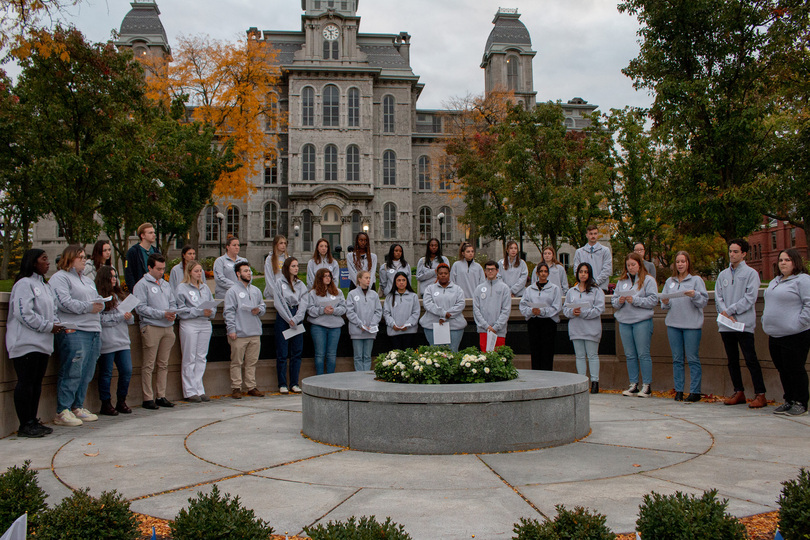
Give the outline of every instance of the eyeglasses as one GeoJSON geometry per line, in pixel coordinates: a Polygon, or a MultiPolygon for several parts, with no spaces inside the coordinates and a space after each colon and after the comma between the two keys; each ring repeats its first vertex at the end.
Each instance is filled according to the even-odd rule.
{"type": "Polygon", "coordinates": [[[80,255],[76,258],[78,259],[85,260],[87,260],[87,256],[83,254],[84,255],[80,255]]]}

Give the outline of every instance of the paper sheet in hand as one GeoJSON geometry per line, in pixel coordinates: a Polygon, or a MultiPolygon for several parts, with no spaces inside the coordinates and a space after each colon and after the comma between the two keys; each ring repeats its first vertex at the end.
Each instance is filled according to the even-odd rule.
{"type": "Polygon", "coordinates": [[[487,335],[486,352],[494,351],[498,335],[488,330],[487,335]]]}
{"type": "Polygon", "coordinates": [[[245,305],[241,305],[240,308],[242,310],[250,312],[254,309],[258,307],[259,306],[245,305]]]}
{"type": "Polygon", "coordinates": [[[745,328],[745,324],[741,322],[733,322],[730,318],[726,317],[721,314],[718,314],[717,321],[718,323],[731,329],[738,332],[742,332],[745,328]]]}
{"type": "Polygon", "coordinates": [[[447,345],[451,344],[450,329],[449,323],[442,324],[438,323],[433,323],[434,341],[434,345],[447,345]]]}
{"type": "Polygon", "coordinates": [[[213,310],[215,311],[219,305],[223,301],[221,300],[212,300],[210,301],[206,301],[201,303],[198,307],[198,309],[206,310],[207,309],[213,310]]]}
{"type": "Polygon", "coordinates": [[[533,309],[537,308],[540,309],[548,307],[550,307],[550,303],[547,299],[543,298],[539,298],[541,299],[537,302],[530,302],[528,303],[529,307],[533,309]]]}
{"type": "Polygon", "coordinates": [[[93,303],[105,303],[113,299],[112,295],[111,295],[107,297],[99,297],[92,300],[90,301],[93,303]]]}
{"type": "Polygon", "coordinates": [[[304,333],[305,329],[303,324],[299,323],[293,328],[289,328],[281,333],[286,341],[297,335],[304,333]]]}
{"type": "Polygon", "coordinates": [[[567,304],[563,307],[573,310],[579,308],[584,310],[585,309],[591,306],[589,305],[591,304],[583,303],[569,303],[571,304],[567,304]]]}
{"type": "Polygon", "coordinates": [[[613,294],[618,294],[618,295],[621,299],[621,297],[628,298],[636,296],[639,292],[636,288],[629,290],[624,290],[620,292],[615,293],[613,294]]]}
{"type": "Polygon", "coordinates": [[[121,313],[125,313],[130,312],[141,302],[134,294],[130,294],[116,307],[121,313]]]}
{"type": "Polygon", "coordinates": [[[679,291],[670,293],[661,293],[658,295],[659,299],[670,299],[682,297],[685,297],[688,290],[681,290],[683,291],[679,291]]]}
{"type": "Polygon", "coordinates": [[[377,333],[379,332],[379,328],[378,325],[373,325],[369,327],[368,328],[369,332],[372,333],[377,333]]]}

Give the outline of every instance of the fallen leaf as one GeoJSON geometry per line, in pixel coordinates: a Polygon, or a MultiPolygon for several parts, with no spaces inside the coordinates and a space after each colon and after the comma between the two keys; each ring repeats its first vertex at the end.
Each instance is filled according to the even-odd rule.
{"type": "Polygon", "coordinates": [[[633,464],[633,467],[641,467],[641,465],[639,464],[633,464]]]}
{"type": "Polygon", "coordinates": [[[91,453],[89,453],[85,452],[84,455],[88,457],[95,457],[99,455],[99,452],[91,453]]]}

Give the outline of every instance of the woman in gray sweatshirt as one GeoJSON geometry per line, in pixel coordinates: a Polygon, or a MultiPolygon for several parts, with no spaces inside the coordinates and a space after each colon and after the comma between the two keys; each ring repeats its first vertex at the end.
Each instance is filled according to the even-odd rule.
{"type": "Polygon", "coordinates": [[[562,296],[559,286],[549,281],[550,271],[549,266],[543,262],[536,267],[537,281],[527,288],[519,304],[519,309],[526,319],[532,360],[532,370],[553,370],[553,364],[557,326],[559,319],[559,313],[562,307],[562,296]]]}
{"type": "Polygon", "coordinates": [[[466,302],[462,288],[450,281],[450,267],[443,263],[436,267],[437,282],[427,287],[423,297],[424,314],[420,320],[420,324],[423,328],[427,339],[430,345],[435,345],[434,334],[434,324],[449,324],[451,339],[450,347],[454,352],[458,352],[459,348],[467,322],[463,315],[466,302]]]}
{"type": "Polygon", "coordinates": [[[306,302],[308,297],[306,285],[297,277],[299,270],[299,261],[293,257],[288,257],[281,266],[281,276],[276,281],[273,290],[274,305],[277,313],[275,330],[277,361],[277,376],[280,393],[285,394],[289,392],[300,393],[299,377],[303,347],[303,332],[288,339],[284,337],[283,332],[302,324],[306,315],[306,302]],[[287,378],[287,367],[289,363],[289,382],[287,378]]]}
{"type": "Polygon", "coordinates": [[[504,283],[509,287],[511,296],[516,297],[521,297],[526,287],[526,283],[529,276],[528,269],[526,262],[521,259],[519,255],[519,247],[516,241],[508,241],[506,247],[506,255],[502,260],[498,261],[499,269],[499,276],[504,283]]]}
{"type": "Polygon", "coordinates": [[[441,246],[437,238],[431,238],[428,242],[425,256],[419,259],[417,263],[416,275],[418,283],[418,295],[422,296],[427,286],[436,282],[436,274],[435,269],[440,263],[449,264],[449,260],[442,255],[441,246]]]}
{"type": "Polygon", "coordinates": [[[602,333],[602,324],[601,317],[605,309],[605,295],[593,277],[593,271],[589,263],[582,262],[576,269],[577,284],[567,291],[563,308],[563,314],[569,319],[568,326],[568,333],[574,347],[577,371],[581,375],[585,375],[590,368],[591,394],[599,393],[599,379],[600,363],[598,353],[598,348],[602,333]]]}
{"type": "Polygon", "coordinates": [[[217,308],[201,308],[202,303],[214,301],[213,295],[206,282],[204,271],[200,263],[195,260],[185,261],[185,270],[180,283],[176,286],[175,295],[178,309],[180,342],[182,355],[181,364],[181,377],[184,400],[195,403],[210,401],[204,389],[203,378],[207,364],[207,358],[212,330],[211,320],[216,316],[217,308]]]}
{"type": "Polygon", "coordinates": [[[484,271],[480,264],[474,260],[475,254],[475,247],[471,244],[465,242],[461,245],[459,253],[459,260],[454,263],[451,269],[450,278],[451,281],[462,288],[465,298],[473,298],[476,287],[485,281],[484,271]]]}
{"type": "Polygon", "coordinates": [[[104,297],[112,296],[101,313],[101,353],[98,363],[99,368],[98,387],[99,397],[102,403],[100,415],[116,416],[120,413],[128,414],[133,411],[125,404],[132,372],[130,347],[129,326],[135,322],[132,312],[121,313],[117,306],[126,296],[120,287],[116,270],[109,265],[98,268],[95,282],[98,293],[104,297]],[[117,398],[116,406],[112,405],[110,388],[114,364],[118,371],[117,398]]]}
{"type": "Polygon", "coordinates": [[[410,273],[398,272],[393,279],[393,290],[386,296],[384,305],[383,314],[388,328],[387,333],[390,338],[393,349],[403,350],[412,348],[419,321],[420,305],[418,296],[412,289],[410,282],[410,273]]]}
{"type": "Polygon", "coordinates": [[[346,312],[346,302],[341,290],[337,288],[330,270],[322,268],[316,273],[314,287],[306,296],[307,315],[311,325],[310,330],[314,347],[314,361],[317,374],[334,373],[335,369],[337,351],[342,327],[345,323],[343,317],[346,312]]]}
{"type": "Polygon", "coordinates": [[[354,359],[354,366],[356,371],[368,371],[372,369],[372,360],[371,355],[374,342],[378,332],[383,310],[378,295],[370,290],[371,277],[368,271],[363,270],[357,273],[357,287],[348,294],[346,303],[349,334],[352,340],[354,359]]]}

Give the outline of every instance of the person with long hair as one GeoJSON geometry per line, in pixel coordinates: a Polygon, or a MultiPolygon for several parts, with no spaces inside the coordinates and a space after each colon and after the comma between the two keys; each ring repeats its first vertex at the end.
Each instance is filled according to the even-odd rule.
{"type": "Polygon", "coordinates": [[[317,374],[334,373],[336,364],[336,356],[341,332],[341,328],[344,324],[343,316],[346,312],[346,302],[341,290],[337,288],[330,270],[323,268],[316,273],[314,288],[309,291],[306,302],[308,318],[311,324],[310,330],[314,347],[314,361],[317,374]]]}
{"type": "Polygon", "coordinates": [[[230,235],[225,242],[226,253],[215,260],[213,267],[214,280],[216,285],[215,290],[215,297],[219,299],[223,299],[228,290],[240,282],[235,270],[236,264],[242,262],[249,262],[246,258],[239,256],[241,246],[239,238],[230,235]]]}
{"type": "Polygon", "coordinates": [[[436,267],[437,281],[426,288],[423,296],[424,314],[420,320],[420,324],[423,328],[427,339],[430,345],[435,345],[433,325],[437,323],[441,325],[449,324],[450,328],[451,342],[450,347],[454,352],[458,352],[459,348],[467,322],[462,313],[466,304],[464,291],[461,287],[450,280],[450,268],[446,263],[441,263],[436,267]]]}
{"type": "Polygon", "coordinates": [[[381,294],[386,298],[394,287],[394,276],[399,273],[405,273],[410,281],[411,271],[411,267],[405,258],[403,249],[400,244],[391,244],[385,263],[381,266],[379,279],[381,294]]]}
{"type": "Polygon", "coordinates": [[[412,289],[410,281],[411,272],[398,271],[392,281],[393,286],[390,292],[386,295],[384,304],[383,313],[388,329],[387,333],[391,341],[392,348],[402,350],[412,348],[419,321],[420,309],[419,297],[412,289]]]}
{"type": "Polygon", "coordinates": [[[436,274],[435,269],[437,265],[443,263],[449,265],[449,260],[442,255],[441,244],[437,238],[431,238],[426,245],[426,251],[424,257],[420,258],[417,264],[416,276],[418,284],[418,293],[421,298],[427,286],[436,282],[436,274]]]}
{"type": "Polygon", "coordinates": [[[265,259],[264,267],[265,283],[264,295],[266,299],[274,296],[276,283],[282,276],[282,266],[285,260],[290,256],[288,252],[288,239],[283,235],[277,235],[273,238],[272,245],[272,249],[265,259]]]}
{"type": "MultiPolygon", "coordinates": [[[[549,245],[542,248],[542,262],[546,263],[549,269],[549,281],[556,284],[560,287],[564,299],[569,288],[567,273],[564,265],[557,259],[554,247],[549,245]]],[[[536,283],[537,279],[536,273],[537,267],[532,271],[531,283],[536,283]]]]}
{"type": "Polygon", "coordinates": [[[40,249],[29,249],[23,255],[20,268],[11,291],[5,340],[8,354],[17,375],[17,382],[14,389],[14,407],[19,420],[18,437],[38,438],[51,433],[52,429],[43,425],[37,417],[42,384],[49,358],[55,348],[53,335],[64,331],[58,320],[53,293],[45,278],[50,266],[48,254],[40,249]]]}
{"type": "Polygon", "coordinates": [[[357,276],[358,287],[348,294],[346,303],[349,334],[352,340],[355,371],[369,371],[372,367],[372,360],[371,356],[374,342],[377,335],[383,312],[382,305],[377,295],[372,293],[370,289],[370,273],[362,269],[357,276]]]}
{"type": "Polygon", "coordinates": [[[488,260],[484,266],[486,281],[477,287],[473,299],[473,314],[479,336],[479,345],[482,352],[486,352],[489,332],[496,335],[495,348],[505,345],[505,339],[507,331],[507,325],[511,309],[512,290],[503,280],[498,279],[499,265],[493,260],[488,260]]]}
{"type": "Polygon", "coordinates": [[[60,366],[57,381],[57,415],[53,423],[65,426],[79,426],[84,422],[97,421],[97,416],[86,409],[84,405],[88,384],[93,378],[101,347],[101,322],[99,313],[105,308],[94,282],[83,276],[86,259],[84,249],[78,245],[69,245],[63,250],[58,266],[59,270],[51,278],[49,282],[55,296],[58,317],[62,325],[75,331],[56,334],[56,343],[59,354],[60,366]]]}
{"type": "Polygon", "coordinates": [[[527,266],[525,261],[520,258],[518,243],[512,240],[506,243],[506,253],[503,259],[498,261],[499,275],[501,279],[509,288],[512,297],[521,297],[526,287],[526,282],[529,275],[527,266]]]}
{"type": "Polygon", "coordinates": [[[181,377],[184,400],[195,403],[210,401],[204,389],[203,378],[207,363],[207,356],[212,330],[211,320],[216,316],[216,308],[201,308],[202,303],[215,300],[206,282],[203,266],[197,260],[190,260],[185,265],[183,278],[175,292],[178,311],[181,352],[181,377]]]}
{"type": "MultiPolygon", "coordinates": [[[[185,245],[181,251],[181,255],[180,262],[171,269],[169,283],[172,290],[176,293],[179,285],[185,279],[185,270],[189,263],[196,260],[196,250],[190,245],[185,245]]],[[[203,281],[204,279],[204,273],[203,275],[203,281]]]]}
{"type": "Polygon", "coordinates": [[[376,290],[377,255],[371,252],[371,244],[369,236],[366,232],[360,232],[356,235],[352,254],[347,255],[347,266],[351,283],[350,289],[354,289],[357,286],[356,281],[357,272],[361,270],[369,271],[371,278],[371,286],[372,290],[376,290]]]}
{"type": "Polygon", "coordinates": [[[702,372],[699,353],[704,318],[703,311],[708,302],[708,295],[703,279],[693,273],[690,254],[685,251],[678,251],[672,266],[673,274],[665,283],[661,294],[682,293],[686,296],[671,298],[661,298],[661,306],[667,313],[665,321],[669,343],[673,359],[673,378],[676,394],[674,400],[679,401],[696,402],[701,400],[701,384],[702,372]],[[684,357],[689,364],[690,390],[688,396],[684,399],[685,374],[684,357]]]}
{"type": "Polygon", "coordinates": [[[281,266],[281,276],[277,280],[273,291],[274,305],[277,313],[275,327],[276,355],[277,376],[280,393],[286,394],[290,391],[300,394],[299,377],[303,347],[303,333],[292,336],[289,340],[284,337],[283,332],[291,328],[295,328],[302,324],[306,315],[306,303],[308,298],[306,285],[298,278],[299,262],[295,257],[288,257],[281,266]],[[287,368],[289,364],[289,381],[287,377],[287,368]]]}
{"type": "Polygon", "coordinates": [[[650,344],[653,331],[653,319],[654,308],[658,303],[657,283],[646,271],[641,258],[638,254],[632,252],[626,255],[624,269],[617,284],[612,300],[616,320],[619,322],[619,330],[626,357],[627,367],[630,384],[628,389],[623,392],[623,396],[651,398],[652,362],[650,351],[650,344]],[[639,374],[639,366],[643,384],[640,391],[638,386],[639,374]]]}
{"type": "Polygon", "coordinates": [[[602,326],[601,317],[605,309],[605,295],[593,277],[593,271],[589,263],[582,262],[576,270],[577,283],[567,292],[563,309],[563,314],[569,319],[568,326],[568,332],[575,351],[577,373],[586,377],[590,369],[591,394],[599,393],[599,382],[600,362],[598,354],[598,349],[602,334],[602,326]]]}
{"type": "Polygon", "coordinates": [[[475,254],[475,247],[469,243],[465,242],[461,244],[459,252],[459,260],[454,263],[451,269],[450,280],[461,287],[466,298],[473,298],[476,287],[485,281],[484,271],[480,264],[474,260],[475,254]]]}
{"type": "Polygon", "coordinates": [[[316,243],[315,250],[307,265],[307,286],[308,290],[314,289],[315,276],[318,270],[324,268],[329,269],[333,276],[339,276],[339,266],[338,261],[333,258],[329,241],[321,237],[316,243]]]}
{"type": "Polygon", "coordinates": [[[784,403],[775,409],[774,414],[793,416],[807,415],[808,400],[810,393],[808,389],[808,376],[805,366],[810,348],[810,277],[807,273],[805,264],[798,250],[791,248],[780,252],[778,258],[779,275],[770,282],[764,297],[765,306],[762,318],[763,329],[769,337],[769,349],[774,366],[777,368],[784,392],[784,403]]]}
{"type": "Polygon", "coordinates": [[[132,412],[126,403],[126,399],[132,374],[132,365],[130,347],[129,326],[135,322],[132,312],[121,313],[117,306],[128,295],[121,289],[116,270],[112,267],[106,265],[99,268],[95,280],[96,288],[100,296],[113,298],[105,303],[105,307],[101,314],[101,347],[99,361],[98,391],[101,402],[100,415],[116,416],[120,413],[128,414],[132,412]],[[115,407],[111,401],[111,382],[114,364],[118,371],[117,400],[115,407]]]}
{"type": "Polygon", "coordinates": [[[531,353],[532,369],[549,371],[553,370],[557,325],[562,307],[562,295],[559,286],[549,280],[550,272],[548,265],[542,261],[536,268],[537,280],[526,289],[519,305],[519,309],[526,319],[531,353]]]}
{"type": "Polygon", "coordinates": [[[112,247],[110,242],[106,240],[98,240],[94,245],[92,251],[92,255],[85,265],[83,275],[91,280],[95,280],[96,274],[99,268],[104,265],[111,265],[111,259],[112,247]]]}

